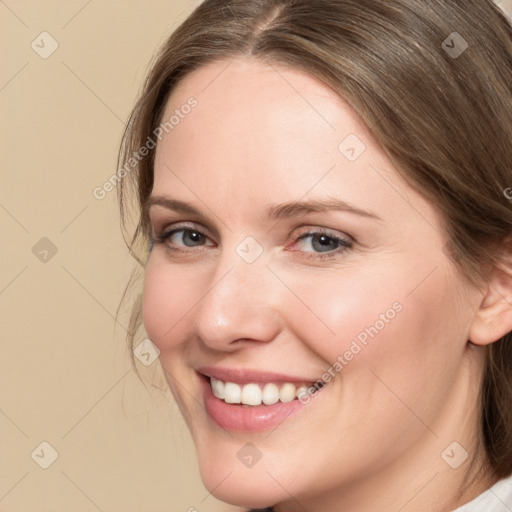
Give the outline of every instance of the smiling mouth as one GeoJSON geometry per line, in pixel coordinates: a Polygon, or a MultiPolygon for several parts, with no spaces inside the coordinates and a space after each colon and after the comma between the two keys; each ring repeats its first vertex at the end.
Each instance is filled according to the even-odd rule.
{"type": "Polygon", "coordinates": [[[260,382],[256,383],[239,384],[232,382],[228,382],[212,377],[207,377],[214,396],[228,404],[250,406],[273,405],[279,402],[286,403],[305,398],[315,393],[325,385],[324,383],[299,383],[297,384],[289,382],[279,383],[270,382],[264,383],[260,382]]]}
{"type": "Polygon", "coordinates": [[[199,377],[202,390],[205,409],[208,418],[223,429],[241,432],[259,432],[273,429],[285,421],[290,421],[303,411],[307,410],[313,394],[317,394],[325,386],[325,382],[321,380],[314,382],[310,381],[308,377],[303,378],[281,373],[233,367],[201,367],[196,370],[199,377]]]}

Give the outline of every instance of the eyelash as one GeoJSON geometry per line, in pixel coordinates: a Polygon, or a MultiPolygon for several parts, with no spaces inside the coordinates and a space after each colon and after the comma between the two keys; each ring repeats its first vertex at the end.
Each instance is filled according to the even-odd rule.
{"type": "MultiPolygon", "coordinates": [[[[297,235],[292,243],[294,244],[311,236],[318,235],[325,236],[330,239],[336,241],[340,246],[332,251],[323,252],[292,250],[292,252],[301,252],[305,254],[302,257],[314,259],[330,259],[346,252],[353,247],[352,241],[334,234],[329,230],[324,228],[315,230],[310,229],[306,229],[297,235]]],[[[150,252],[156,244],[164,244],[175,234],[181,232],[191,232],[198,233],[206,238],[210,238],[198,228],[188,225],[176,226],[170,231],[159,234],[154,234],[150,242],[150,252]]],[[[168,245],[168,250],[185,253],[198,251],[193,248],[186,250],[168,245]]]]}

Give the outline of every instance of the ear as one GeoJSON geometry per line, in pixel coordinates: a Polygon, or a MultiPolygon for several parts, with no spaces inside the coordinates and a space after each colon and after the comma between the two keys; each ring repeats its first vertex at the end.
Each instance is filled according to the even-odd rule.
{"type": "Polygon", "coordinates": [[[512,253],[507,251],[507,257],[508,264],[503,264],[498,267],[494,267],[484,288],[485,292],[478,310],[471,326],[469,334],[469,341],[477,345],[488,345],[498,340],[511,331],[512,331],[512,253]]]}

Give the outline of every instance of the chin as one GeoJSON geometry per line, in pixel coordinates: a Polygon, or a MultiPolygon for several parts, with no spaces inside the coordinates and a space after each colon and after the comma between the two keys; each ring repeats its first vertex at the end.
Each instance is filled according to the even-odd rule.
{"type": "Polygon", "coordinates": [[[228,504],[249,509],[262,509],[271,507],[285,498],[282,494],[284,492],[281,488],[277,489],[269,488],[268,475],[266,479],[253,478],[243,470],[235,470],[220,483],[219,473],[213,473],[209,471],[204,472],[201,469],[201,477],[205,486],[210,493],[217,499],[228,504]]]}
{"type": "MultiPolygon", "coordinates": [[[[248,467],[239,460],[238,453],[246,444],[245,439],[230,443],[221,450],[208,450],[198,451],[198,460],[201,479],[207,490],[217,499],[231,505],[248,508],[265,508],[270,507],[290,497],[273,479],[271,475],[276,475],[276,468],[280,465],[274,460],[264,461],[264,457],[256,462],[252,467],[248,467]]],[[[292,483],[286,483],[280,476],[279,479],[285,487],[291,487],[292,483]]]]}

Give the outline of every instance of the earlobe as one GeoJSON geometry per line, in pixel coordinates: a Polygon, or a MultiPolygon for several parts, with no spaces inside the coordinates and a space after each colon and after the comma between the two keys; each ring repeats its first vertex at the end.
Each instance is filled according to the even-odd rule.
{"type": "Polygon", "coordinates": [[[469,341],[477,345],[487,345],[497,341],[512,330],[512,268],[495,268],[492,273],[487,285],[487,290],[483,298],[475,317],[469,333],[469,341]]]}

